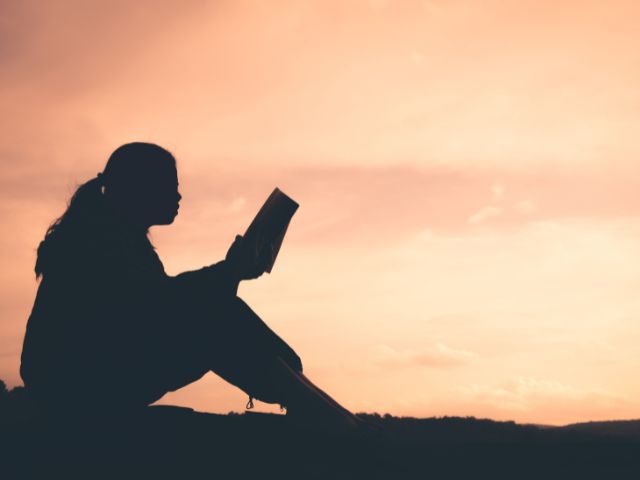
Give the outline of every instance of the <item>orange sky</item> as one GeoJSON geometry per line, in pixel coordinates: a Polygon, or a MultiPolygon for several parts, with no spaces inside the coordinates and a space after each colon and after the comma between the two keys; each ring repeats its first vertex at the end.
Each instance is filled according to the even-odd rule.
{"type": "MultiPolygon", "coordinates": [[[[640,9],[635,1],[386,1],[382,0],[174,1],[79,1],[3,3],[0,15],[0,147],[1,171],[0,378],[16,386],[22,337],[37,285],[33,273],[35,249],[49,223],[61,213],[75,185],[100,172],[110,152],[125,141],[156,141],[177,155],[183,198],[181,212],[173,226],[152,229],[152,238],[170,274],[220,260],[234,235],[243,230],[276,184],[300,203],[272,275],[241,284],[240,295],[301,353],[307,373],[351,409],[417,416],[468,415],[555,424],[598,419],[640,417],[640,387],[635,380],[640,361],[636,346],[640,341],[640,161],[640,31],[637,27],[640,9]]],[[[217,412],[242,409],[246,398],[211,374],[199,382],[163,400],[217,412]]]]}

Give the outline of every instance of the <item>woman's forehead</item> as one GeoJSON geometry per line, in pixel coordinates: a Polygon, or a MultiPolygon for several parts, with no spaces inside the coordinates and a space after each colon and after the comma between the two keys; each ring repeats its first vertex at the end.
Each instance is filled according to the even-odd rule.
{"type": "Polygon", "coordinates": [[[156,180],[161,181],[171,181],[176,182],[178,177],[176,167],[173,165],[166,165],[153,169],[152,175],[156,180]]]}

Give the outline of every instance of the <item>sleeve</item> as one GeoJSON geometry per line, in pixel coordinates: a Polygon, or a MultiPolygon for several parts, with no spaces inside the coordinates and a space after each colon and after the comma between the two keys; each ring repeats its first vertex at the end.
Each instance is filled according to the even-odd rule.
{"type": "Polygon", "coordinates": [[[183,295],[189,297],[194,295],[200,297],[215,297],[236,296],[239,283],[239,280],[235,278],[227,262],[223,260],[216,263],[197,270],[190,271],[186,271],[175,276],[168,277],[171,287],[176,290],[179,295],[183,295]]]}
{"type": "Polygon", "coordinates": [[[196,321],[217,302],[235,296],[239,285],[228,265],[224,260],[196,270],[186,271],[174,276],[167,274],[160,259],[149,243],[141,241],[133,248],[116,249],[111,258],[104,262],[104,269],[101,276],[106,284],[102,291],[108,299],[109,317],[119,319],[121,331],[127,331],[132,338],[147,338],[149,332],[174,331],[188,326],[192,321],[196,321]]]}

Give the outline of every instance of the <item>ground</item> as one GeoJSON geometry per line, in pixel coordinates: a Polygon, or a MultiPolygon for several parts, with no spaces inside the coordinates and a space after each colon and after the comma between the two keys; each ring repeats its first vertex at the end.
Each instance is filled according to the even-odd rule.
{"type": "Polygon", "coordinates": [[[375,428],[353,433],[339,433],[292,426],[284,416],[264,414],[220,415],[195,412],[184,407],[149,407],[136,415],[124,417],[97,412],[79,421],[68,418],[47,419],[39,416],[6,413],[0,417],[0,442],[3,478],[173,478],[178,479],[193,478],[310,479],[519,478],[640,478],[640,421],[583,424],[556,428],[521,425],[509,422],[452,417],[421,419],[361,414],[375,428]]]}

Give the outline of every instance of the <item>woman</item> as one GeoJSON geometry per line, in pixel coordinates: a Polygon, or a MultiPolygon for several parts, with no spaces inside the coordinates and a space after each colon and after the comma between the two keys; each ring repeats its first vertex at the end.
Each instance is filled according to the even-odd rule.
{"type": "Polygon", "coordinates": [[[224,260],[199,270],[168,276],[147,235],[150,226],[171,224],[178,213],[180,199],[175,158],[167,150],[150,143],[129,143],[115,150],[101,173],[78,188],[63,215],[50,226],[38,249],[35,273],[41,280],[27,327],[22,354],[21,375],[27,388],[44,407],[77,411],[99,408],[131,410],[151,404],[168,392],[178,389],[213,371],[248,394],[250,403],[253,398],[286,406],[288,414],[297,418],[353,427],[359,420],[310,382],[302,372],[301,361],[294,351],[268,327],[237,294],[238,282],[259,277],[264,270],[264,259],[255,260],[244,249],[241,236],[237,236],[224,260]]]}

